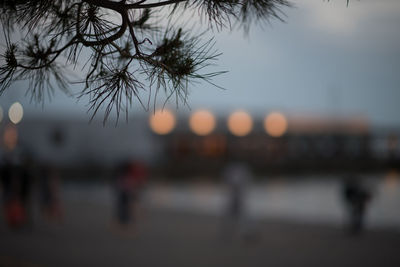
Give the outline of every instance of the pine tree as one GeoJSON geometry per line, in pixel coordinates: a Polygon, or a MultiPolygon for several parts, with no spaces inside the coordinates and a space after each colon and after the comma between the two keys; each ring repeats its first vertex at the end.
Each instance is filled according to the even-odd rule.
{"type": "Polygon", "coordinates": [[[28,91],[35,102],[40,102],[53,93],[55,88],[68,92],[69,84],[77,81],[65,74],[71,66],[83,66],[84,75],[80,81],[83,88],[79,95],[89,95],[89,108],[94,116],[100,108],[105,107],[104,122],[114,110],[118,117],[122,111],[127,115],[130,107],[135,100],[148,110],[151,97],[155,99],[160,91],[165,93],[166,101],[173,97],[179,102],[186,103],[189,85],[199,81],[203,81],[213,84],[213,77],[224,72],[206,72],[207,67],[214,64],[220,53],[215,48],[215,40],[204,38],[204,34],[193,33],[190,28],[179,27],[178,19],[188,13],[205,21],[207,27],[219,30],[241,27],[246,31],[256,22],[268,22],[272,17],[281,20],[283,7],[291,5],[287,0],[125,0],[118,1],[103,0],[11,0],[0,2],[0,17],[5,38],[5,48],[1,55],[2,59],[0,67],[0,93],[4,92],[16,80],[28,80],[28,91]],[[146,91],[149,99],[141,99],[142,91],[146,91]]]}

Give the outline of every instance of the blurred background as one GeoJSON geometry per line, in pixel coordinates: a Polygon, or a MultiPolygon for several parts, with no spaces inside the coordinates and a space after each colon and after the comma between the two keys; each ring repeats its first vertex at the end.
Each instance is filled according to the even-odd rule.
{"type": "Polygon", "coordinates": [[[324,1],[304,0],[285,10],[285,23],[274,21],[263,27],[254,27],[247,36],[240,32],[211,32],[223,54],[217,66],[230,72],[215,79],[225,90],[199,83],[190,92],[188,106],[157,101],[152,111],[144,112],[139,105],[132,107],[128,120],[112,118],[103,126],[101,112],[89,123],[91,115],[86,112],[88,99],[76,100],[57,91],[44,105],[31,103],[23,81],[13,84],[0,98],[0,147],[2,211],[0,215],[0,266],[224,266],[383,266],[399,266],[400,224],[400,106],[400,38],[397,27],[400,23],[400,2],[395,0],[375,1],[371,0],[353,1],[346,8],[346,1],[324,1]]]}

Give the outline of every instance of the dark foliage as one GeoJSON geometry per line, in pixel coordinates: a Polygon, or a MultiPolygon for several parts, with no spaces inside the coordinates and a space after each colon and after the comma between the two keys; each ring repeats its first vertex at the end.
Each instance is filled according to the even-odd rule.
{"type": "Polygon", "coordinates": [[[127,114],[130,106],[136,100],[146,109],[150,108],[151,98],[154,98],[154,106],[159,91],[164,92],[167,101],[174,97],[177,103],[187,103],[188,87],[193,83],[203,81],[213,84],[212,78],[224,72],[206,72],[206,68],[214,64],[220,53],[215,49],[213,40],[203,40],[204,34],[194,34],[179,27],[177,23],[164,24],[166,13],[169,22],[173,16],[180,17],[182,13],[193,11],[208,21],[208,26],[220,29],[234,25],[241,25],[246,31],[253,22],[267,21],[271,18],[281,18],[281,8],[290,4],[285,0],[169,0],[163,1],[139,0],[135,1],[129,0],[118,1],[102,0],[17,0],[0,2],[0,15],[5,38],[5,43],[0,70],[0,92],[3,93],[15,80],[29,80],[29,92],[35,102],[43,101],[47,95],[51,96],[54,89],[59,88],[67,92],[69,80],[65,74],[72,67],[82,68],[84,74],[82,95],[89,95],[90,99],[89,107],[94,116],[101,107],[105,107],[105,121],[114,109],[118,117],[122,110],[127,114]],[[142,92],[148,92],[148,100],[142,101],[142,92]]]}

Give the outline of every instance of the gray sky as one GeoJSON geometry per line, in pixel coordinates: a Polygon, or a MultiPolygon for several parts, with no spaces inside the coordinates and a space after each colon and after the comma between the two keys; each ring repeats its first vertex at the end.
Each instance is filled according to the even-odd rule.
{"type": "MultiPolygon", "coordinates": [[[[218,49],[223,53],[216,68],[211,70],[226,70],[230,72],[215,79],[216,84],[223,86],[227,90],[221,90],[204,83],[191,88],[189,102],[192,109],[208,108],[213,111],[226,113],[239,108],[248,110],[254,114],[262,114],[272,110],[279,110],[289,113],[306,113],[343,116],[352,115],[367,116],[373,124],[380,125],[400,126],[400,30],[400,0],[351,0],[348,9],[345,0],[333,0],[329,2],[318,0],[298,0],[293,2],[296,7],[284,10],[287,16],[285,24],[274,19],[269,26],[253,27],[247,38],[242,31],[230,31],[214,32],[218,49]]],[[[51,103],[46,103],[43,109],[41,105],[29,104],[29,97],[23,97],[24,83],[18,83],[0,98],[0,104],[5,111],[12,101],[20,101],[28,114],[63,114],[88,117],[84,100],[77,103],[74,98],[67,98],[60,93],[56,94],[51,103]]],[[[190,112],[186,107],[181,106],[179,111],[190,112]]],[[[137,107],[132,112],[143,113],[137,107]]]]}

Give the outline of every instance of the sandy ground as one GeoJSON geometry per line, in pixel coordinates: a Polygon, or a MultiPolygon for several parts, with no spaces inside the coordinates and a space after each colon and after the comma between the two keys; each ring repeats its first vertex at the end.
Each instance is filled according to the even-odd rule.
{"type": "Polygon", "coordinates": [[[296,223],[288,221],[266,220],[259,221],[256,225],[250,223],[251,235],[242,235],[244,228],[235,227],[230,235],[220,230],[226,228],[221,216],[209,215],[163,209],[146,206],[142,207],[137,225],[126,229],[119,228],[113,221],[111,207],[91,202],[68,201],[65,205],[65,217],[62,223],[51,223],[37,217],[32,228],[19,231],[11,231],[1,222],[0,227],[0,266],[10,267],[15,266],[164,266],[264,266],[363,266],[400,266],[400,233],[396,231],[370,230],[361,236],[355,237],[347,236],[341,227],[296,223]]]}

